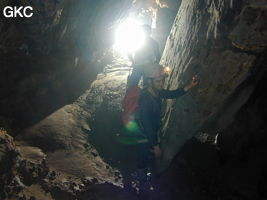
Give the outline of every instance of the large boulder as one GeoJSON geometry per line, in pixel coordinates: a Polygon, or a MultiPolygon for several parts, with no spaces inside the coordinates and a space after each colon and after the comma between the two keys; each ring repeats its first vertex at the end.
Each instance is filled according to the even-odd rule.
{"type": "Polygon", "coordinates": [[[266,25],[266,1],[259,2],[253,1],[249,1],[245,4],[233,1],[208,1],[192,0],[190,1],[183,1],[177,15],[175,20],[165,48],[161,63],[170,67],[171,73],[166,83],[167,89],[172,89],[185,86],[190,80],[193,75],[198,74],[200,78],[200,84],[186,95],[175,101],[166,101],[164,112],[164,124],[163,133],[161,138],[164,152],[162,166],[164,168],[169,164],[174,156],[189,139],[200,131],[208,131],[215,134],[221,131],[231,124],[235,120],[235,115],[240,108],[248,99],[255,88],[256,82],[261,78],[264,61],[264,50],[267,44],[266,41],[267,36],[266,25]]]}

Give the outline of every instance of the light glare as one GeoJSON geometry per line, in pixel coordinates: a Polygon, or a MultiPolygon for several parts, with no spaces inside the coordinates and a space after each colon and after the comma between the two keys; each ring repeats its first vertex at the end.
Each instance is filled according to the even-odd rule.
{"type": "Polygon", "coordinates": [[[133,52],[140,48],[143,45],[144,41],[144,33],[141,27],[139,22],[132,19],[128,19],[119,26],[116,32],[115,39],[115,46],[114,44],[115,49],[121,53],[126,53],[133,52]]]}

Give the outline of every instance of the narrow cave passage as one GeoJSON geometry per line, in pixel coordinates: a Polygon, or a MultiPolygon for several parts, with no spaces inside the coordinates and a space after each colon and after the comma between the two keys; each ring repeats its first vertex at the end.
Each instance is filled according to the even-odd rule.
{"type": "MultiPolygon", "coordinates": [[[[127,199],[170,200],[267,200],[267,151],[266,122],[267,116],[265,91],[266,87],[267,1],[175,0],[101,0],[97,1],[83,0],[67,0],[23,1],[10,0],[0,2],[0,11],[8,7],[32,6],[33,14],[30,18],[8,18],[1,12],[0,25],[0,171],[0,200],[57,200],[62,199],[77,200],[123,200],[127,199]],[[177,99],[161,100],[157,102],[160,123],[158,136],[159,144],[151,145],[160,147],[161,154],[156,159],[156,173],[150,178],[151,171],[141,172],[137,166],[140,155],[140,148],[138,144],[125,144],[137,141],[133,138],[125,142],[124,134],[125,128],[122,121],[122,101],[129,86],[129,77],[133,72],[138,48],[146,46],[142,28],[144,24],[152,27],[151,37],[159,46],[152,65],[159,63],[167,69],[168,76],[159,82],[159,89],[175,90],[180,88],[187,93],[177,99]],[[140,192],[141,173],[145,175],[147,190],[145,194],[140,192]],[[187,87],[197,73],[197,84],[187,91],[187,87]],[[128,187],[131,182],[132,188],[128,187]]],[[[143,76],[143,93],[155,88],[154,79],[146,79],[144,71],[143,76]]],[[[154,50],[148,48],[138,55],[141,57],[154,50]]],[[[154,112],[155,104],[148,104],[142,109],[152,106],[154,112]]],[[[146,135],[143,139],[150,140],[146,135]]]]}

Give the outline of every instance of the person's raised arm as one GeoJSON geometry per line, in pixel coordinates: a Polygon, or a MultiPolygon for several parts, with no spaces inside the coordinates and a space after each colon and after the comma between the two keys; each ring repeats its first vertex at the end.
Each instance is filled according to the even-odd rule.
{"type": "Polygon", "coordinates": [[[193,76],[191,82],[183,88],[181,88],[174,90],[162,90],[159,92],[159,96],[162,98],[168,99],[172,99],[177,98],[183,95],[187,92],[192,88],[199,84],[199,81],[197,76],[195,76],[197,75],[193,76]]]}

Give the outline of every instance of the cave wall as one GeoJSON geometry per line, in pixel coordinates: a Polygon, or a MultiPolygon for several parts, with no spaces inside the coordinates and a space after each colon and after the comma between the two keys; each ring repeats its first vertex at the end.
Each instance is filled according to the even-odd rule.
{"type": "Polygon", "coordinates": [[[174,20],[181,3],[181,0],[135,0],[131,9],[131,16],[133,16],[137,19],[141,21],[142,23],[151,25],[152,29],[152,37],[158,42],[160,51],[162,53],[164,49],[166,42],[167,38],[169,34],[174,20]]]}
{"type": "Polygon", "coordinates": [[[156,40],[159,44],[160,53],[161,52],[163,52],[167,39],[172,27],[172,25],[176,16],[176,15],[181,3],[181,0],[170,0],[166,1],[161,1],[161,5],[160,3],[157,7],[156,18],[156,28],[152,35],[156,40]]]}
{"type": "Polygon", "coordinates": [[[34,15],[30,18],[4,18],[1,14],[0,23],[0,55],[1,59],[0,80],[0,91],[1,95],[0,102],[1,118],[8,118],[17,125],[25,127],[38,121],[59,108],[73,101],[78,97],[86,90],[110,57],[105,50],[111,45],[113,38],[113,25],[126,14],[131,5],[131,0],[124,1],[120,0],[112,1],[66,0],[26,1],[1,1],[0,5],[1,9],[8,5],[15,6],[32,6],[34,10],[34,15]]]}
{"type": "MultiPolygon", "coordinates": [[[[178,100],[165,102],[164,113],[164,125],[162,137],[162,144],[164,152],[162,166],[166,167],[185,142],[198,133],[203,131],[212,134],[220,133],[235,121],[236,114],[247,101],[255,89],[257,83],[262,77],[264,73],[267,40],[266,21],[266,9],[267,1],[231,1],[211,0],[207,1],[198,0],[182,1],[166,45],[161,62],[161,63],[171,67],[171,73],[165,84],[166,88],[171,89],[182,87],[189,82],[192,76],[196,74],[200,77],[200,84],[186,95],[178,100]]],[[[249,114],[253,117],[253,112],[249,114]]]]}

